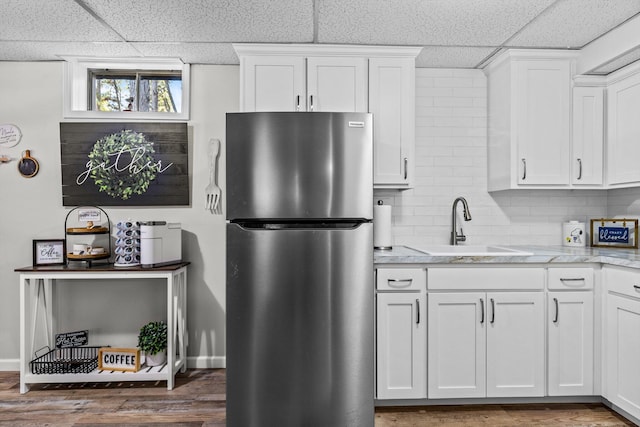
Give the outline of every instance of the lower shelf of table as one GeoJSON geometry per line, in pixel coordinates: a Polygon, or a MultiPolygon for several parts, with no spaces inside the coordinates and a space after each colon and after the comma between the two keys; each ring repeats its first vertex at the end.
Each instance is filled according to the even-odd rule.
{"type": "Polygon", "coordinates": [[[88,373],[68,374],[35,374],[29,373],[25,375],[24,383],[28,384],[43,383],[72,383],[95,382],[139,381],[167,381],[170,375],[174,375],[181,367],[177,365],[172,373],[168,365],[156,367],[143,367],[137,372],[102,371],[98,369],[88,373]]]}

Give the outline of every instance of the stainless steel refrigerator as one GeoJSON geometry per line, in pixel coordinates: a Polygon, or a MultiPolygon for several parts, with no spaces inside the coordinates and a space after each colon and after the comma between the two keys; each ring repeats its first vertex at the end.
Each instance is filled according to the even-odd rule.
{"type": "Polygon", "coordinates": [[[374,317],[372,216],[373,204],[372,166],[372,116],[365,113],[289,112],[262,112],[258,113],[228,113],[226,118],[227,222],[227,274],[226,293],[227,427],[269,426],[368,427],[374,426],[374,317]]]}

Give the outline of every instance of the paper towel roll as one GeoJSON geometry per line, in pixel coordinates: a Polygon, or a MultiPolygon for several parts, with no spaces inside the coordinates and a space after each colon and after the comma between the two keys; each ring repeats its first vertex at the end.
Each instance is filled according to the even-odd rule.
{"type": "Polygon", "coordinates": [[[374,206],[373,219],[374,228],[373,232],[374,248],[379,249],[392,249],[391,219],[391,206],[379,204],[374,206]]]}

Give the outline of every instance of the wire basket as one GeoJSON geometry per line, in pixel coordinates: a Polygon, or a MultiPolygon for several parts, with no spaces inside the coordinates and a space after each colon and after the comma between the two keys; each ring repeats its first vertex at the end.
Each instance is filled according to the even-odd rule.
{"type": "Polygon", "coordinates": [[[98,365],[98,352],[101,347],[78,347],[56,348],[51,351],[48,346],[36,351],[36,358],[30,362],[31,366],[31,370],[33,374],[57,374],[80,373],[89,373],[96,369],[98,365]],[[44,349],[49,350],[45,355],[38,356],[38,352],[44,349]]]}

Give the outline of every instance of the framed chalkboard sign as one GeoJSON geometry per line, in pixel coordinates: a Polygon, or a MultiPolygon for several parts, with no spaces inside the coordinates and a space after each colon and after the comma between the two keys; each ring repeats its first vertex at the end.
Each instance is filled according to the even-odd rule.
{"type": "Polygon", "coordinates": [[[596,247],[627,248],[638,248],[638,219],[617,218],[609,219],[602,218],[600,219],[591,219],[591,246],[596,247]]]}
{"type": "Polygon", "coordinates": [[[107,122],[93,123],[79,123],[65,122],[60,124],[60,133],[62,168],[62,194],[64,206],[100,205],[98,206],[188,206],[190,202],[188,167],[188,135],[186,123],[111,123],[107,122]]]}

